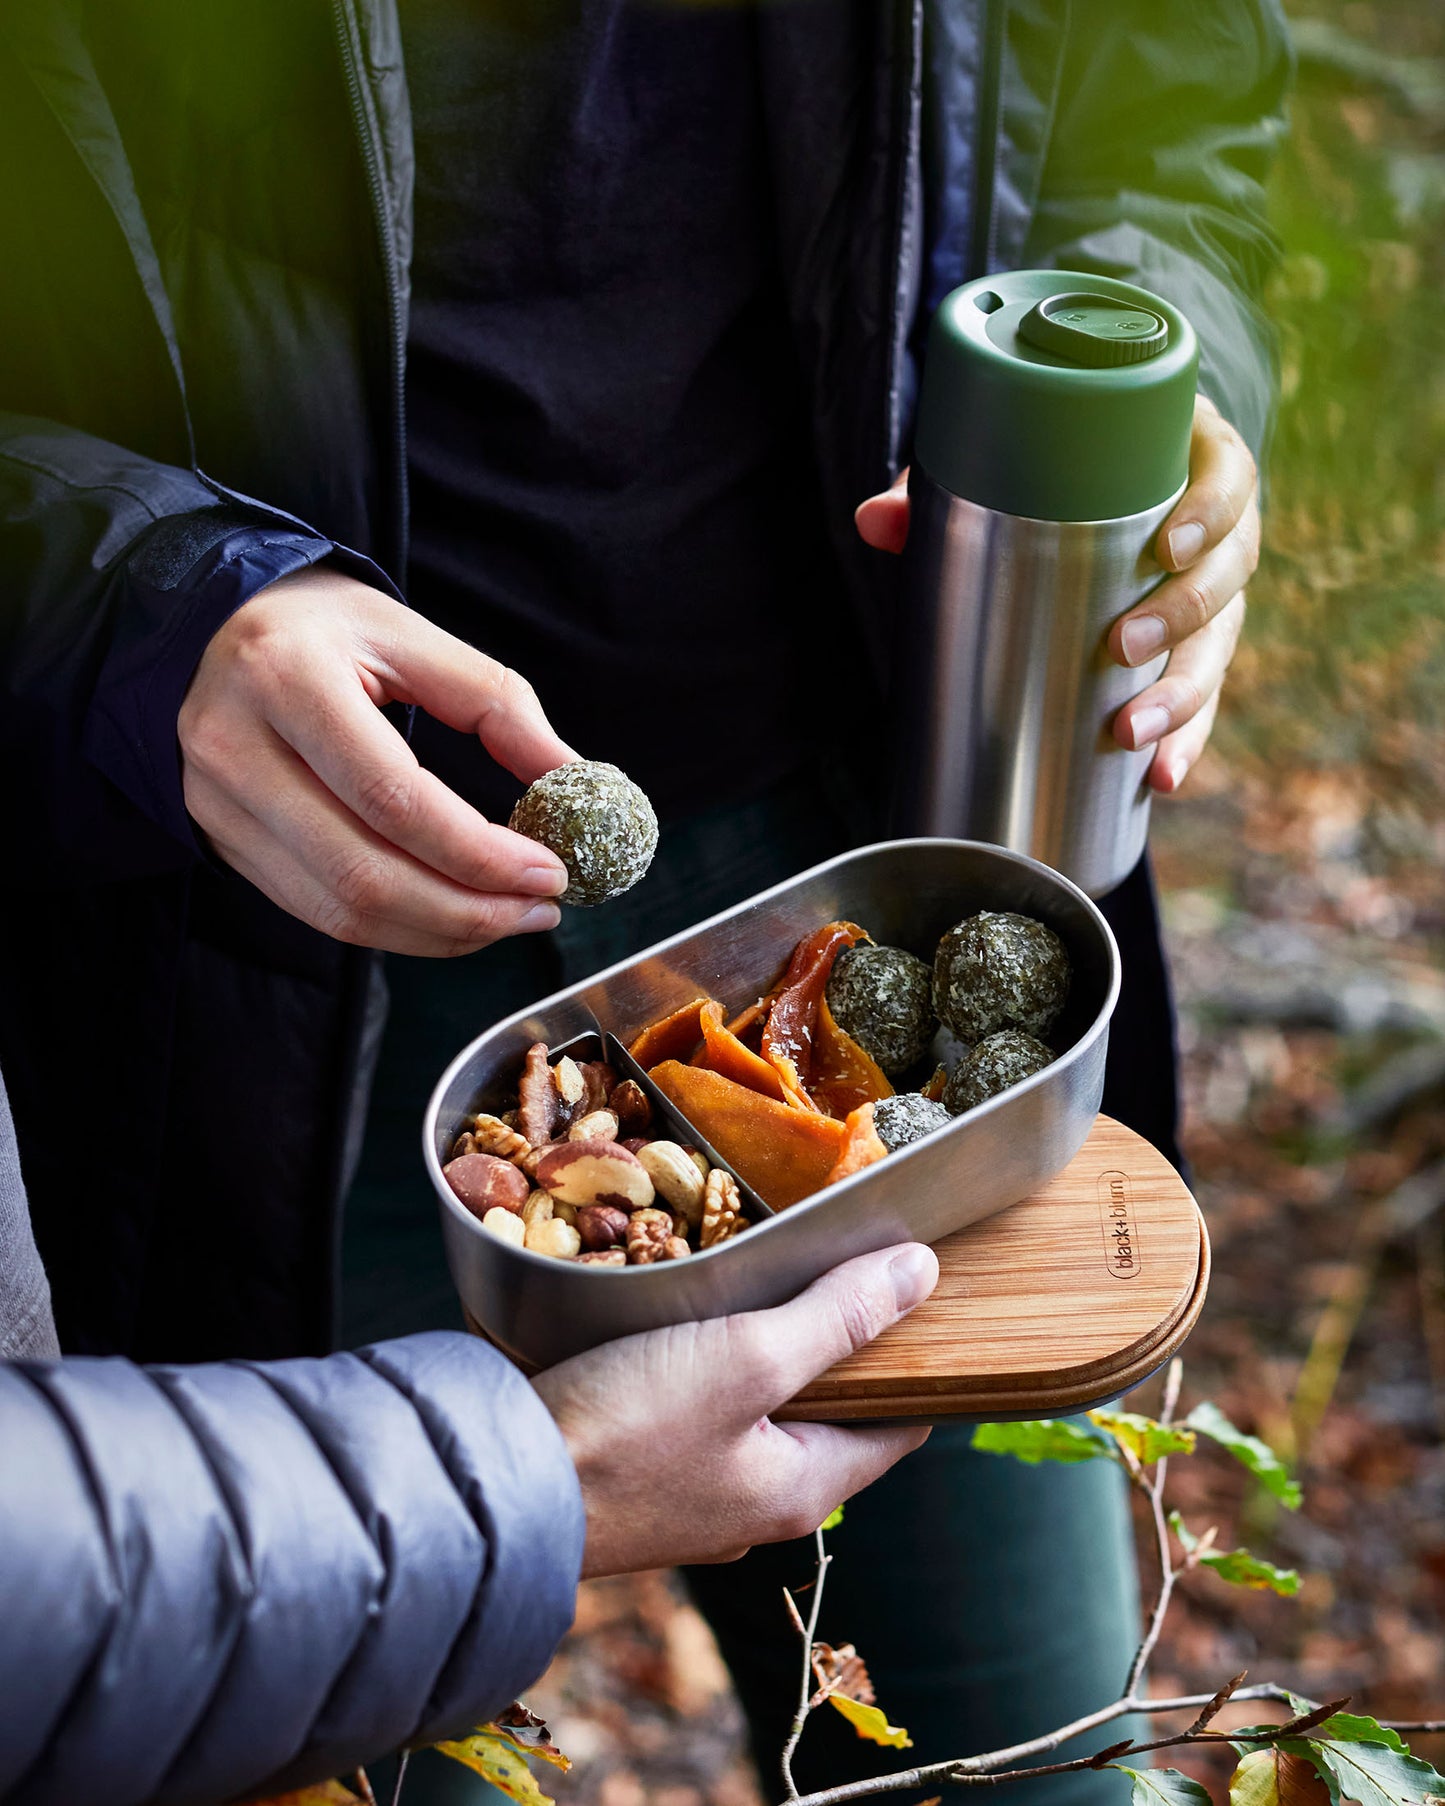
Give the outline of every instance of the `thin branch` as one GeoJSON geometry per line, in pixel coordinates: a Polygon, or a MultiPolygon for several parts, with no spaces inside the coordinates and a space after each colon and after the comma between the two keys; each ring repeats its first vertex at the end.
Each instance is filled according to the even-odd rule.
{"type": "Polygon", "coordinates": [[[1445,1732],[1445,1719],[1411,1721],[1377,1720],[1381,1727],[1403,1733],[1436,1734],[1445,1732]]]}
{"type": "MultiPolygon", "coordinates": [[[[1214,1696],[1204,1694],[1164,1699],[1123,1699],[1033,1740],[972,1758],[951,1760],[855,1782],[803,1796],[789,1795],[791,1806],[830,1806],[883,1793],[940,1783],[967,1784],[975,1780],[1009,1781],[1040,1771],[1018,1769],[997,1777],[994,1772],[1032,1756],[1047,1753],[1073,1738],[1128,1714],[1154,1715],[1177,1711],[1196,1711],[1208,1705],[1214,1696]]],[[[1234,1691],[1233,1702],[1268,1701],[1292,1705],[1291,1695],[1283,1688],[1268,1682],[1234,1691]]],[[[1049,1773],[1091,1766],[1098,1761],[1098,1754],[1044,1770],[1049,1773]]],[[[1216,1733],[1194,1734],[1192,1741],[1219,1740],[1216,1733]]],[[[1166,1740],[1157,1747],[1186,1740],[1188,1733],[1166,1740]]]]}
{"type": "MultiPolygon", "coordinates": [[[[802,1674],[799,1704],[781,1755],[781,1770],[789,1802],[796,1802],[799,1797],[792,1773],[792,1760],[810,1710],[813,1690],[812,1655],[827,1569],[832,1558],[825,1550],[822,1527],[814,1531],[817,1565],[809,1616],[803,1633],[802,1674]]],[[[796,1621],[797,1609],[788,1595],[788,1603],[796,1621]]]]}
{"type": "Polygon", "coordinates": [[[403,1749],[400,1754],[396,1776],[390,1806],[399,1806],[410,1755],[410,1749],[403,1749]]]}
{"type": "Polygon", "coordinates": [[[377,1806],[374,1793],[365,1769],[359,1766],[354,1772],[353,1782],[359,1797],[366,1806],[377,1806]]]}

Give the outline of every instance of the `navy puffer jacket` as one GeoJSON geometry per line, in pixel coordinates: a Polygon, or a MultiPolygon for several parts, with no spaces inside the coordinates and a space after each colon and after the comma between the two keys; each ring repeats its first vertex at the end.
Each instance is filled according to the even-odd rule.
{"type": "Polygon", "coordinates": [[[398,1746],[458,1735],[502,1708],[539,1674],[571,1619],[584,1525],[577,1482],[560,1435],[531,1386],[497,1352],[461,1333],[435,1332],[324,1359],[143,1368],[118,1358],[0,1365],[0,1797],[12,1806],[192,1806],[265,1793],[343,1772],[398,1746]]]}
{"type": "MultiPolygon", "coordinates": [[[[332,1776],[395,1748],[455,1735],[494,1714],[541,1672],[571,1618],[585,1525],[577,1481],[561,1435],[534,1390],[496,1350],[463,1334],[437,1331],[330,1358],[146,1368],[118,1358],[0,1362],[0,1799],[12,1806],[200,1806],[332,1776]]],[[[44,1277],[34,1250],[4,1084],[0,1079],[0,1349],[53,1349],[44,1277]]]]}

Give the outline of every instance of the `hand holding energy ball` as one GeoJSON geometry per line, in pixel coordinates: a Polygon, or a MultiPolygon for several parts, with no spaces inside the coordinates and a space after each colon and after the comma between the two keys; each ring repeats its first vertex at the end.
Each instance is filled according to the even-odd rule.
{"type": "MultiPolygon", "coordinates": [[[[1217,709],[1221,686],[1242,630],[1245,612],[1244,587],[1258,564],[1260,533],[1255,462],[1241,438],[1206,397],[1197,396],[1195,404],[1188,487],[1157,536],[1154,556],[1170,576],[1115,624],[1109,636],[1108,652],[1121,666],[1139,667],[1169,649],[1169,663],[1162,677],[1118,711],[1112,731],[1121,745],[1131,749],[1157,744],[1148,783],[1161,794],[1176,791],[1207,743],[1217,709]]],[[[855,520],[862,539],[882,551],[901,552],[908,533],[907,471],[888,490],[861,503],[855,520]]]]}
{"type": "Polygon", "coordinates": [[[179,714],[178,729],[186,807],[216,853],[282,907],[336,939],[393,952],[438,956],[467,953],[509,935],[553,928],[567,877],[563,862],[533,840],[488,821],[425,769],[379,710],[391,701],[415,704],[459,732],[475,733],[500,764],[527,783],[577,756],[552,730],[531,688],[521,677],[367,585],[318,567],[278,580],[247,603],[214,635],[200,663],[179,714]]]}

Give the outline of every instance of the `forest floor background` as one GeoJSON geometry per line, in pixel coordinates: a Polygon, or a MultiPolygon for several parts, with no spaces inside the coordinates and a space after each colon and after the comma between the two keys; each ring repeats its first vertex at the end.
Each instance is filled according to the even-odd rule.
{"type": "MultiPolygon", "coordinates": [[[[1282,340],[1282,410],[1273,452],[1267,549],[1213,748],[1179,799],[1157,810],[1154,843],[1177,981],[1187,1102],[1186,1145],[1215,1244],[1213,1291],[1187,1350],[1187,1387],[1293,1456],[1306,1489],[1302,1513],[1279,1513],[1225,1456],[1175,1463],[1172,1491],[1188,1518],[1302,1570],[1297,1600],[1229,1589],[1206,1573],[1187,1580],[1153,1671],[1155,1691],[1207,1691],[1243,1667],[1321,1699],[1348,1693],[1374,1714],[1411,1718],[1445,1711],[1445,937],[1445,325],[1445,9],[1416,0],[1314,4],[1294,21],[1302,74],[1272,202],[1286,257],[1270,296],[1282,340]]],[[[530,1702],[546,1716],[575,1770],[547,1784],[564,1806],[756,1806],[764,1798],[743,1755],[740,1717],[709,1634],[666,1575],[585,1585],[574,1631],[530,1702]]],[[[1187,1765],[1222,1799],[1226,1766],[1193,1752],[1187,1765]]],[[[1419,1751],[1445,1765],[1445,1739],[1428,1739],[1419,1751]]]]}

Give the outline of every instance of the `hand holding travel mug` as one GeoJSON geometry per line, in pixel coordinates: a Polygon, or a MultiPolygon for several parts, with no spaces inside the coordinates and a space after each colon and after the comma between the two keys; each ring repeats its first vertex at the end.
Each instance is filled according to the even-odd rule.
{"type": "Polygon", "coordinates": [[[930,330],[910,484],[911,522],[905,560],[905,613],[893,696],[899,763],[893,820],[899,833],[985,840],[1039,858],[1097,897],[1123,881],[1143,853],[1148,828],[1150,747],[1126,751],[1109,731],[1117,708],[1157,679],[1166,660],[1126,670],[1110,660],[1105,644],[1110,626],[1165,577],[1152,555],[1154,536],[1186,485],[1198,359],[1196,335],[1181,312],[1147,291],[1113,279],[1055,270],[999,274],[960,287],[942,302],[930,330]]]}

